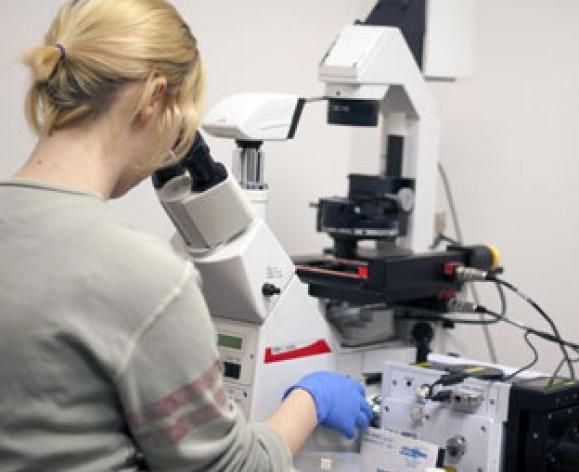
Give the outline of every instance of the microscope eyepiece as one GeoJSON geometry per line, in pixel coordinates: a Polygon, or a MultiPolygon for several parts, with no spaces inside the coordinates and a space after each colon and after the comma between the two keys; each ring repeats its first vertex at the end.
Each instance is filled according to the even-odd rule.
{"type": "Polygon", "coordinates": [[[226,180],[228,175],[226,168],[220,163],[213,160],[210,150],[208,146],[200,133],[198,132],[192,146],[186,156],[181,162],[159,170],[154,173],[152,179],[154,187],[158,190],[162,188],[171,180],[188,172],[191,176],[193,192],[204,192],[226,180]]]}
{"type": "Polygon", "coordinates": [[[183,175],[186,173],[186,169],[183,165],[179,163],[159,170],[153,173],[152,180],[153,185],[156,190],[160,190],[162,188],[170,181],[175,178],[183,175]]]}

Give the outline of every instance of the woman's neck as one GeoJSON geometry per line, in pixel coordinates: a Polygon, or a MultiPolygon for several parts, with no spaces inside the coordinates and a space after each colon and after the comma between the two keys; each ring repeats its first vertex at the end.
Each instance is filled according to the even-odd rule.
{"type": "Polygon", "coordinates": [[[76,190],[96,193],[107,199],[112,196],[121,174],[122,155],[114,156],[111,147],[97,130],[81,129],[59,131],[50,136],[41,138],[25,165],[15,174],[13,178],[27,179],[55,185],[60,185],[76,190]]]}

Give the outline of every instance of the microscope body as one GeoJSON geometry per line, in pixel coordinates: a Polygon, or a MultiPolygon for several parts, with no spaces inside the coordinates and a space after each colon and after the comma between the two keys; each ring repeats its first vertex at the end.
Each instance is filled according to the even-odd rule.
{"type": "MultiPolygon", "coordinates": [[[[193,263],[201,275],[202,290],[217,331],[217,342],[224,368],[224,378],[229,397],[237,403],[249,421],[264,421],[279,405],[287,388],[309,372],[318,370],[335,371],[338,344],[331,326],[326,322],[318,300],[308,295],[308,287],[298,278],[294,264],[263,218],[264,206],[267,202],[267,185],[248,169],[244,175],[254,179],[240,183],[227,169],[213,161],[202,137],[198,134],[196,143],[178,170],[163,170],[155,179],[158,198],[177,229],[173,244],[179,252],[193,263]]],[[[237,157],[248,150],[263,160],[263,152],[259,149],[263,141],[287,139],[300,100],[294,96],[252,94],[227,99],[215,108],[206,121],[205,130],[212,134],[233,139],[238,142],[237,157]],[[255,122],[253,116],[262,114],[259,126],[247,125],[255,122]]]]}
{"type": "MultiPolygon", "coordinates": [[[[179,233],[174,243],[201,273],[204,294],[218,333],[217,341],[224,367],[228,393],[240,406],[250,421],[264,421],[278,405],[286,388],[307,373],[318,370],[336,371],[361,380],[368,374],[381,373],[385,359],[405,363],[416,360],[417,347],[392,330],[393,314],[387,298],[381,297],[377,305],[357,304],[332,296],[339,309],[332,313],[342,319],[352,308],[355,312],[351,324],[329,321],[328,298],[317,294],[312,274],[321,275],[324,284],[336,282],[326,271],[291,260],[265,221],[268,188],[264,180],[264,142],[289,140],[294,136],[305,101],[296,96],[269,94],[242,94],[225,99],[210,112],[202,126],[207,134],[236,141],[237,180],[225,170],[207,163],[200,172],[195,168],[210,154],[206,148],[185,160],[188,172],[169,172],[156,183],[159,198],[179,233]]],[[[388,157],[390,138],[384,140],[385,174],[379,178],[396,184],[380,197],[405,218],[404,230],[379,243],[389,246],[397,245],[404,255],[426,248],[432,239],[433,204],[438,142],[438,118],[431,98],[407,45],[396,28],[352,25],[343,31],[322,63],[320,73],[330,99],[329,120],[349,124],[371,109],[377,114],[362,119],[376,121],[381,114],[387,134],[405,138],[399,156],[388,157]],[[398,159],[398,175],[388,175],[388,164],[398,159]]],[[[314,448],[334,450],[353,446],[334,434],[319,432],[314,448]]],[[[374,282],[374,269],[362,259],[360,281],[374,282]]],[[[362,295],[381,293],[375,286],[367,287],[361,284],[362,295]]],[[[431,273],[432,265],[420,265],[421,271],[431,273]]],[[[439,286],[435,285],[428,294],[437,294],[439,286]]]]}

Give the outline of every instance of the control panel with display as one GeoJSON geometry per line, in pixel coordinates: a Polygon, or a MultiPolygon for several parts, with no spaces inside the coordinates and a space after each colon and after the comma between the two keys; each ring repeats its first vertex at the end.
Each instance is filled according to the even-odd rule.
{"type": "Polygon", "coordinates": [[[248,411],[252,388],[255,369],[257,342],[257,331],[256,326],[228,320],[214,319],[217,330],[217,344],[224,370],[223,375],[228,394],[232,400],[236,402],[245,413],[248,411]]]}

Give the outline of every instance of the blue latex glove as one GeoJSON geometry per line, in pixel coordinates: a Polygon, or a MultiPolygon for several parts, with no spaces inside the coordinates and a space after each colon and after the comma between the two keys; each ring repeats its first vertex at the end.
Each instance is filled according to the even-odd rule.
{"type": "Polygon", "coordinates": [[[295,389],[303,389],[310,393],[316,403],[318,423],[323,426],[340,432],[350,439],[356,438],[357,429],[364,431],[368,428],[373,415],[372,410],[366,400],[364,387],[356,381],[340,375],[328,372],[317,372],[306,376],[298,383],[286,391],[284,399],[295,389]]]}

